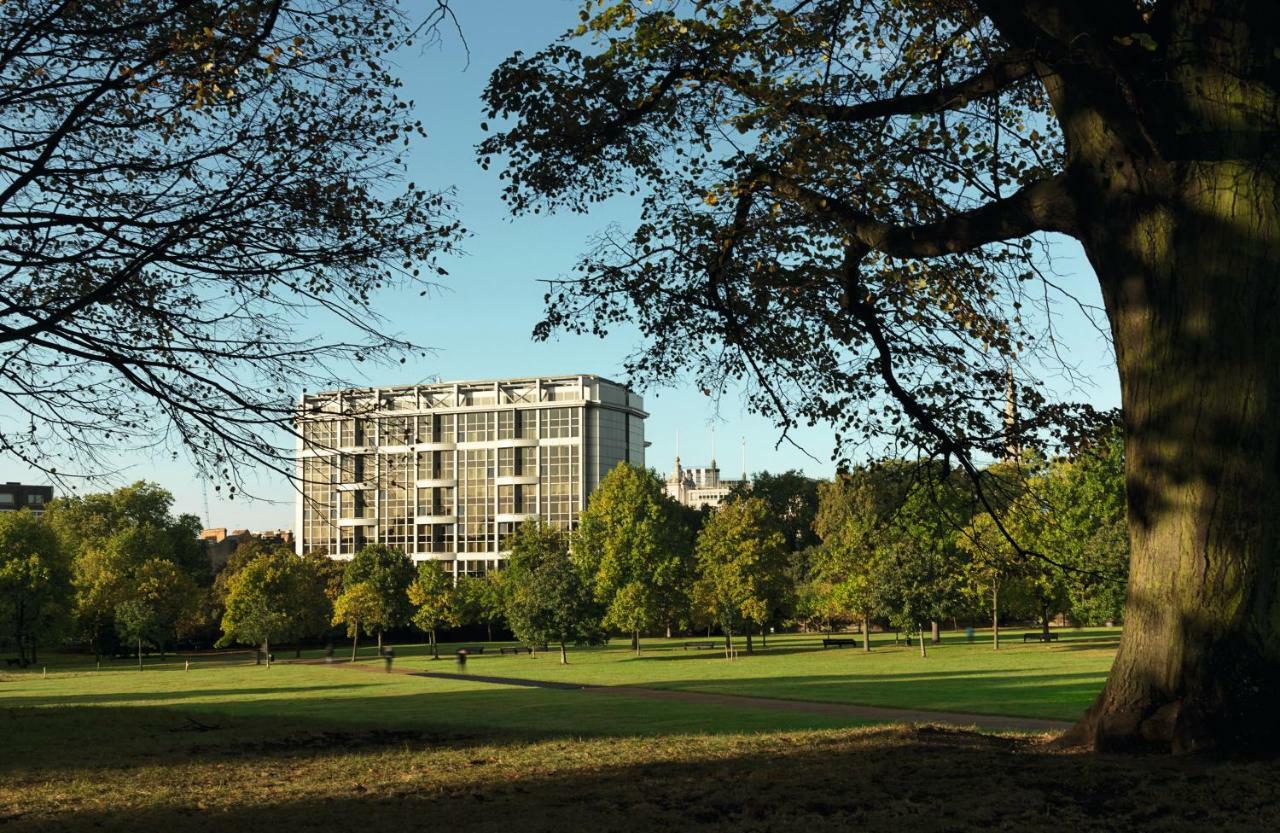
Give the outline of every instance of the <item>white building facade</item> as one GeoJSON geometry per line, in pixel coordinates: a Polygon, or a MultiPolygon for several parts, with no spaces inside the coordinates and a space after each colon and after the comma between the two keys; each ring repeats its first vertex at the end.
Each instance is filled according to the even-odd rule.
{"type": "Polygon", "coordinates": [[[675,500],[693,509],[717,508],[726,500],[732,490],[742,484],[749,488],[751,484],[747,481],[745,471],[741,480],[723,479],[714,457],[708,467],[683,467],[677,455],[672,473],[667,478],[665,482],[666,493],[675,500]]]}
{"type": "Polygon", "coordinates": [[[299,421],[298,474],[301,486],[296,515],[298,553],[318,552],[344,560],[370,542],[399,547],[416,561],[432,559],[447,562],[454,576],[479,575],[498,568],[509,552],[509,539],[519,524],[534,517],[569,530],[603,476],[621,461],[644,467],[644,401],[625,387],[597,376],[581,375],[428,384],[402,387],[350,389],[303,396],[299,421]]]}

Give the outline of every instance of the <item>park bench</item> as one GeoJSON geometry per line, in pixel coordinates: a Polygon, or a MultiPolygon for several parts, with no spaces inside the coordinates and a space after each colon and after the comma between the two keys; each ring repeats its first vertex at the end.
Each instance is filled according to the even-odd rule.
{"type": "Polygon", "coordinates": [[[527,648],[520,646],[499,646],[500,655],[504,655],[508,653],[515,654],[519,654],[527,651],[527,648]]]}
{"type": "Polygon", "coordinates": [[[483,654],[485,650],[485,646],[466,646],[458,650],[466,651],[469,654],[483,654]]]}
{"type": "Polygon", "coordinates": [[[1058,634],[1054,633],[1048,633],[1039,632],[1035,633],[1027,633],[1023,634],[1023,642],[1032,641],[1047,642],[1059,640],[1058,634]]]}
{"type": "Polygon", "coordinates": [[[858,640],[854,638],[825,638],[822,640],[824,649],[831,647],[854,646],[858,645],[858,640]]]}
{"type": "Polygon", "coordinates": [[[695,641],[691,642],[685,642],[682,649],[687,650],[691,648],[696,649],[714,649],[718,647],[717,643],[713,641],[695,641]]]}

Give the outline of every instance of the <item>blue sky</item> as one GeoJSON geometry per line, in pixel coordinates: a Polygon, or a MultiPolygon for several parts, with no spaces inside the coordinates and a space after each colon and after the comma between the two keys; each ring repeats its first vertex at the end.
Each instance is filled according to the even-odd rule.
{"type": "MultiPolygon", "coordinates": [[[[488,173],[475,164],[474,145],[482,139],[480,94],[491,70],[514,50],[535,51],[577,23],[578,0],[476,0],[454,4],[470,51],[470,62],[456,33],[446,31],[440,45],[407,50],[399,61],[407,98],[413,99],[429,136],[415,145],[409,160],[409,178],[427,188],[455,187],[459,217],[470,233],[464,255],[443,263],[450,273],[440,291],[421,298],[416,291],[386,293],[379,300],[390,329],[437,351],[431,356],[349,378],[351,384],[408,384],[440,377],[447,380],[587,372],[621,380],[623,359],[637,344],[632,332],[616,331],[608,340],[564,337],[548,343],[533,343],[529,333],[541,315],[543,287],[538,280],[567,274],[592,234],[615,222],[625,227],[638,211],[633,201],[614,200],[587,216],[565,215],[511,218],[501,203],[497,164],[488,173]]],[[[785,444],[778,448],[778,431],[766,420],[747,414],[735,391],[716,404],[690,386],[671,389],[643,389],[647,410],[648,465],[669,471],[678,431],[683,462],[699,466],[710,458],[713,425],[721,468],[737,475],[744,437],[750,471],[798,468],[813,476],[831,475],[832,432],[821,427],[793,432],[793,438],[811,455],[785,444]]],[[[208,488],[211,525],[259,529],[292,526],[293,490],[283,478],[259,477],[251,481],[254,491],[275,500],[222,501],[208,488]]],[[[1098,334],[1064,309],[1060,327],[1072,361],[1096,380],[1093,389],[1073,392],[1073,397],[1112,407],[1119,399],[1107,347],[1098,334]]],[[[147,477],[174,492],[178,510],[205,516],[203,486],[183,463],[140,458],[125,460],[124,481],[147,477]]],[[[1065,283],[1096,303],[1096,282],[1077,247],[1065,242],[1058,247],[1056,266],[1065,283]]],[[[35,478],[11,462],[3,479],[35,478]]]]}

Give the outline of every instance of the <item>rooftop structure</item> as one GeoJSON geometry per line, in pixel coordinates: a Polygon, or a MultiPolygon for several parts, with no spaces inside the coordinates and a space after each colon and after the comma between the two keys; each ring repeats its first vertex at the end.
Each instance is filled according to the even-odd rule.
{"type": "Polygon", "coordinates": [[[298,470],[301,486],[296,518],[298,551],[348,558],[367,543],[377,542],[400,548],[416,560],[447,561],[455,576],[480,574],[497,568],[509,551],[509,540],[519,523],[535,517],[565,528],[573,528],[589,494],[611,468],[621,461],[644,466],[643,399],[623,386],[593,374],[480,381],[446,382],[399,387],[350,389],[303,396],[299,421],[298,470]]]}
{"type": "Polygon", "coordinates": [[[23,508],[27,508],[36,513],[42,513],[46,505],[53,499],[53,487],[49,485],[34,485],[24,484],[14,481],[10,481],[0,486],[0,511],[15,511],[23,508]]]}

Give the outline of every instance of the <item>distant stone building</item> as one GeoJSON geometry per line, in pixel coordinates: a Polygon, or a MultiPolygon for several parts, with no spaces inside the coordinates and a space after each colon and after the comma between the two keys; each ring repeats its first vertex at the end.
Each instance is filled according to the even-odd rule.
{"type": "Polygon", "coordinates": [[[745,475],[740,479],[723,479],[713,456],[709,466],[684,468],[677,454],[673,470],[665,482],[666,494],[686,506],[696,509],[707,507],[715,508],[728,498],[731,490],[740,484],[750,484],[745,475]]]}
{"type": "Polygon", "coordinates": [[[230,530],[223,528],[202,529],[198,539],[204,541],[212,572],[216,573],[224,567],[231,556],[242,544],[254,539],[266,547],[278,546],[295,547],[293,530],[283,529],[254,532],[246,529],[230,530]]]}
{"type": "Polygon", "coordinates": [[[53,498],[53,487],[48,485],[29,485],[11,481],[0,486],[0,511],[14,511],[26,508],[37,514],[42,513],[47,505],[53,498]]]}

